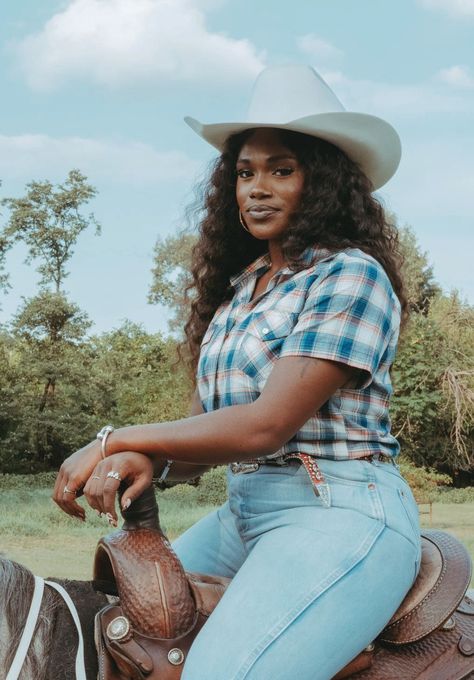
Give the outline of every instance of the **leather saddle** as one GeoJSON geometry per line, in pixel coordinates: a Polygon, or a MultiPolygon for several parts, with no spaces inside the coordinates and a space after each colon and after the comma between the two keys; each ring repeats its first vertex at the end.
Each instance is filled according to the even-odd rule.
{"type": "MultiPolygon", "coordinates": [[[[160,528],[154,490],[152,486],[123,513],[124,527],[100,539],[94,556],[94,589],[116,596],[117,602],[108,605],[97,614],[95,624],[95,639],[98,655],[100,680],[179,680],[188,651],[195,637],[223,595],[230,579],[185,571],[160,528]]],[[[413,680],[460,680],[474,677],[474,601],[465,595],[471,576],[471,559],[464,546],[450,534],[436,530],[422,532],[422,558],[420,572],[414,585],[377,639],[332,679],[353,678],[357,680],[413,680]]]]}

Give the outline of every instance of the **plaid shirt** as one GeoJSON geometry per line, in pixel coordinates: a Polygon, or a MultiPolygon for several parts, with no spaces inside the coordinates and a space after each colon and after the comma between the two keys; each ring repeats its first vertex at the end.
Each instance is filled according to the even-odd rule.
{"type": "Polygon", "coordinates": [[[400,452],[397,440],[391,435],[388,403],[392,390],[389,370],[395,356],[400,320],[400,305],[385,271],[375,259],[355,247],[335,253],[309,247],[304,254],[305,270],[295,273],[286,267],[273,276],[265,293],[251,301],[257,279],[271,267],[268,254],[261,256],[231,281],[236,294],[218,308],[203,338],[197,376],[201,402],[206,412],[227,406],[250,403],[258,398],[276,361],[285,356],[306,356],[341,362],[359,370],[353,384],[339,389],[329,399],[280,450],[268,457],[297,452],[333,459],[357,458],[376,453],[395,456],[400,452]]]}

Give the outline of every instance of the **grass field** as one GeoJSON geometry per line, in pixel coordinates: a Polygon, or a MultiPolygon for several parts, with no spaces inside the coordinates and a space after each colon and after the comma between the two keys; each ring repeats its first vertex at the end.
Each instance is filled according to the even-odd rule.
{"type": "MultiPolygon", "coordinates": [[[[92,560],[97,539],[110,530],[109,525],[92,511],[88,511],[86,524],[71,518],[60,511],[50,499],[50,488],[27,488],[0,490],[0,552],[8,558],[21,562],[38,575],[65,577],[76,579],[91,579],[92,560]]],[[[458,537],[468,549],[474,562],[474,502],[461,503],[434,503],[432,527],[442,529],[458,537]]],[[[166,498],[166,494],[159,497],[161,525],[171,541],[193,523],[212,510],[214,506],[189,504],[174,498],[166,498]]],[[[422,526],[429,526],[429,515],[421,515],[422,526]]]]}

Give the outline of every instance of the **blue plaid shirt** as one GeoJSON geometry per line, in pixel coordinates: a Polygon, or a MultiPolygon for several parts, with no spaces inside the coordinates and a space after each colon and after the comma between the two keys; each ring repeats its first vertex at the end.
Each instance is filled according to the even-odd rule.
{"type": "Polygon", "coordinates": [[[231,281],[236,294],[218,308],[202,340],[197,379],[203,409],[207,412],[227,406],[250,403],[258,398],[276,361],[285,356],[305,356],[337,361],[358,369],[353,384],[338,389],[331,397],[280,450],[268,457],[297,452],[333,459],[357,458],[376,453],[395,456],[399,453],[398,443],[391,433],[388,406],[392,390],[389,370],[395,357],[400,321],[400,305],[384,269],[375,259],[354,247],[336,253],[309,247],[304,254],[305,269],[296,273],[285,267],[275,274],[263,294],[251,301],[257,279],[271,267],[268,254],[261,256],[231,281]]]}

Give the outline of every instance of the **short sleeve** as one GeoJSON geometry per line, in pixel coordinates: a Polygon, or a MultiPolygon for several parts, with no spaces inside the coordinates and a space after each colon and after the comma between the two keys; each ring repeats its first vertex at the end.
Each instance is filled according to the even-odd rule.
{"type": "Polygon", "coordinates": [[[281,347],[280,358],[287,356],[307,356],[340,362],[361,370],[366,374],[359,387],[365,387],[369,385],[394,334],[398,330],[400,322],[400,306],[384,269],[375,260],[346,254],[330,262],[327,273],[315,280],[309,289],[305,303],[292,332],[281,347]]]}

